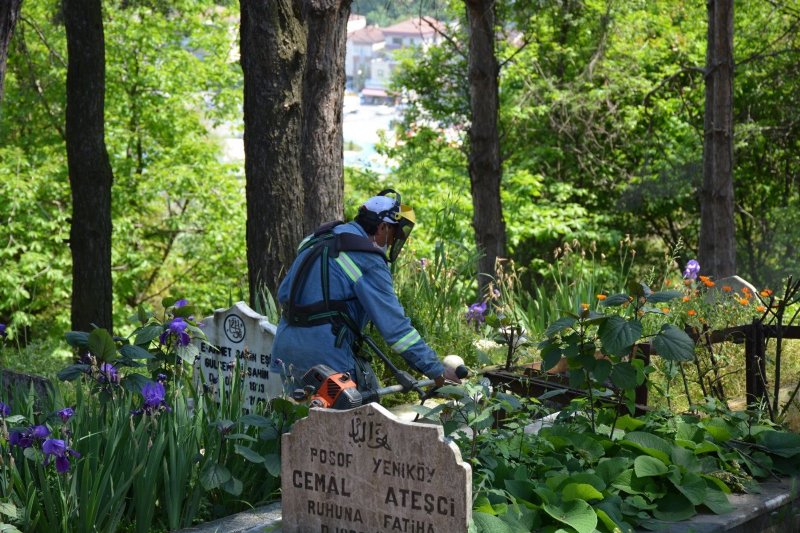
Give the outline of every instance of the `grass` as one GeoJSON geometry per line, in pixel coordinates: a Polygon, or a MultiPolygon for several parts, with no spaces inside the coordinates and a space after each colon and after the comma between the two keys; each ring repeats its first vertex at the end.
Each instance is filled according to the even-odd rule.
{"type": "Polygon", "coordinates": [[[2,367],[19,372],[39,375],[54,379],[59,370],[71,363],[72,359],[72,353],[66,342],[61,338],[44,338],[34,340],[23,347],[12,340],[6,340],[5,344],[0,348],[0,363],[2,367]]]}

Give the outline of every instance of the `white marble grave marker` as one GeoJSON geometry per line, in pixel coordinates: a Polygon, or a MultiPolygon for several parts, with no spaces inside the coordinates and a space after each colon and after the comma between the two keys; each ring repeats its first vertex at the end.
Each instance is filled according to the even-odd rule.
{"type": "Polygon", "coordinates": [[[470,465],[463,462],[457,445],[445,441],[441,426],[402,421],[378,404],[372,403],[347,411],[313,408],[308,417],[297,422],[290,433],[282,435],[281,457],[282,463],[282,533],[387,532],[466,533],[471,519],[472,494],[470,465]]]}
{"type": "Polygon", "coordinates": [[[228,309],[217,309],[213,315],[204,319],[202,328],[208,341],[195,340],[199,348],[199,355],[195,362],[195,375],[199,378],[201,373],[205,384],[212,392],[214,399],[219,401],[219,390],[230,391],[234,367],[243,373],[244,409],[248,414],[259,401],[265,401],[283,395],[283,386],[281,376],[282,370],[277,362],[272,360],[271,353],[276,327],[243,302],[238,302],[228,309]]]}

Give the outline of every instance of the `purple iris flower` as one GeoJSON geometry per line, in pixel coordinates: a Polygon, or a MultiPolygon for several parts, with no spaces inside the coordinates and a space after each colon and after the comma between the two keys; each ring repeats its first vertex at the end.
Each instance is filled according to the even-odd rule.
{"type": "Polygon", "coordinates": [[[163,384],[167,379],[167,376],[164,374],[163,373],[159,373],[157,376],[156,381],[163,384]]]}
{"type": "Polygon", "coordinates": [[[13,446],[17,446],[23,448],[23,449],[32,446],[33,440],[31,436],[30,431],[22,430],[12,430],[9,434],[9,443],[13,446]]]}
{"type": "Polygon", "coordinates": [[[50,435],[50,431],[45,425],[36,425],[23,430],[18,429],[12,430],[9,434],[9,444],[20,447],[24,449],[30,447],[38,440],[46,439],[50,435]]]}
{"type": "Polygon", "coordinates": [[[183,346],[187,346],[190,341],[190,337],[186,330],[189,324],[181,317],[175,317],[168,325],[166,330],[160,335],[159,340],[162,345],[167,345],[171,337],[174,338],[178,345],[183,346]]]}
{"type": "Polygon", "coordinates": [[[108,363],[101,363],[99,370],[98,381],[101,383],[119,384],[120,378],[118,371],[112,364],[108,363]]]}
{"type": "Polygon", "coordinates": [[[469,306],[468,310],[465,314],[465,317],[468,323],[474,323],[475,325],[479,325],[485,321],[485,315],[487,308],[486,302],[477,302],[469,306]]]}
{"type": "Polygon", "coordinates": [[[698,261],[691,259],[687,263],[685,268],[683,272],[683,278],[692,280],[697,279],[700,269],[700,265],[698,261]]]}
{"type": "Polygon", "coordinates": [[[166,410],[170,410],[170,409],[165,400],[166,393],[164,385],[158,382],[147,382],[142,386],[141,393],[144,399],[143,410],[148,414],[152,414],[163,406],[166,410]]]}
{"type": "Polygon", "coordinates": [[[45,455],[44,465],[46,466],[50,463],[51,456],[55,456],[55,462],[57,473],[64,473],[68,471],[70,466],[69,459],[70,455],[79,459],[80,454],[68,447],[64,441],[59,439],[49,439],[43,443],[42,450],[45,455]]]}
{"type": "Polygon", "coordinates": [[[189,303],[188,302],[187,300],[182,298],[182,299],[177,300],[174,304],[175,309],[176,308],[180,308],[185,306],[189,303]]]}
{"type": "Polygon", "coordinates": [[[31,428],[31,434],[34,439],[45,439],[50,433],[50,429],[43,425],[38,425],[31,428]]]}
{"type": "Polygon", "coordinates": [[[74,409],[70,407],[67,407],[57,412],[59,413],[58,414],[61,419],[63,423],[67,423],[74,414],[74,409]]]}
{"type": "Polygon", "coordinates": [[[6,324],[0,323],[0,337],[5,337],[7,336],[6,329],[6,324]]]}
{"type": "Polygon", "coordinates": [[[5,417],[9,416],[11,414],[11,410],[10,406],[1,401],[0,402],[0,416],[5,417]]]}

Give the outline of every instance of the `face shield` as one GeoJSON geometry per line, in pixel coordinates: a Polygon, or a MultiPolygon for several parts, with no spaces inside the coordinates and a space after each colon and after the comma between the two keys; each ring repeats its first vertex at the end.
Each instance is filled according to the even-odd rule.
{"type": "Polygon", "coordinates": [[[388,252],[388,261],[393,262],[397,259],[415,224],[415,217],[413,209],[409,205],[399,204],[398,209],[392,216],[395,220],[394,229],[394,240],[388,252]]]}

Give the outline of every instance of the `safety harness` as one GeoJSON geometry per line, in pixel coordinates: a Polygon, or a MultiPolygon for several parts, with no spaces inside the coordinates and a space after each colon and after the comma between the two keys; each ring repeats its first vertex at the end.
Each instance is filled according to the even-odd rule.
{"type": "Polygon", "coordinates": [[[344,222],[334,221],[321,225],[311,237],[301,244],[298,253],[309,250],[299,267],[290,287],[289,299],[283,311],[285,318],[289,325],[299,327],[311,327],[328,323],[332,324],[332,331],[336,338],[336,348],[341,347],[346,330],[343,326],[347,326],[354,334],[357,341],[361,338],[360,328],[348,313],[346,300],[334,300],[330,298],[329,281],[329,259],[336,259],[341,252],[355,251],[379,254],[387,262],[385,254],[368,239],[362,236],[350,233],[334,233],[333,229],[344,222]],[[321,260],[321,277],[322,299],[307,305],[297,305],[299,295],[305,285],[311,268],[319,257],[321,260]]]}

